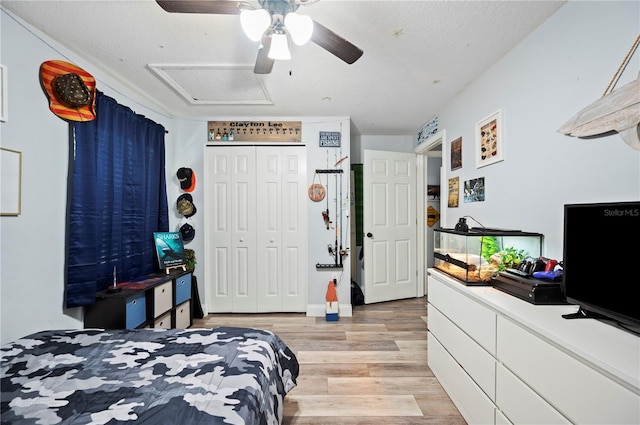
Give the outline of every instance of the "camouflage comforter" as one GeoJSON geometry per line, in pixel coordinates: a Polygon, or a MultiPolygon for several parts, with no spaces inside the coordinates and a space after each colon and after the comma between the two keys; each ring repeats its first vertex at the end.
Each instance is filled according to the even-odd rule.
{"type": "Polygon", "coordinates": [[[190,424],[278,424],[282,422],[284,395],[296,385],[299,367],[296,357],[277,335],[265,330],[226,327],[211,329],[164,330],[148,329],[108,331],[102,330],[67,330],[38,332],[1,347],[1,424],[157,424],[185,425],[190,424]]]}

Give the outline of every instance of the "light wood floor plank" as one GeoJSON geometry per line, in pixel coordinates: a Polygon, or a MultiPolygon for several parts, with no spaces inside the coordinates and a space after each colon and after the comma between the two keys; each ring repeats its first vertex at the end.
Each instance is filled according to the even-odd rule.
{"type": "Polygon", "coordinates": [[[413,353],[409,352],[369,351],[299,351],[296,355],[300,364],[311,363],[408,363],[425,363],[426,356],[417,356],[413,353]]]}
{"type": "Polygon", "coordinates": [[[355,332],[345,332],[347,340],[351,341],[374,340],[410,340],[408,339],[422,340],[426,341],[427,336],[426,327],[425,330],[421,332],[412,331],[400,332],[391,332],[387,331],[377,332],[369,332],[365,331],[355,332]]]}
{"type": "Polygon", "coordinates": [[[343,395],[339,397],[318,395],[296,395],[292,394],[287,396],[284,411],[285,416],[312,416],[317,417],[334,416],[424,416],[413,396],[409,395],[343,395]]]}
{"type": "Polygon", "coordinates": [[[429,368],[424,366],[426,363],[396,364],[367,364],[366,366],[368,370],[368,375],[372,377],[387,376],[398,378],[409,376],[429,376],[434,377],[433,373],[429,368]]]}
{"type": "Polygon", "coordinates": [[[400,350],[405,351],[415,351],[422,352],[426,354],[427,350],[427,343],[426,339],[424,340],[396,340],[395,343],[400,350]]]}
{"type": "Polygon", "coordinates": [[[371,378],[363,377],[356,378],[350,377],[329,377],[327,390],[329,395],[341,395],[356,394],[369,395],[386,394],[390,395],[407,394],[431,394],[442,395],[444,392],[441,386],[435,377],[404,377],[402,380],[395,377],[375,377],[371,378]]]}

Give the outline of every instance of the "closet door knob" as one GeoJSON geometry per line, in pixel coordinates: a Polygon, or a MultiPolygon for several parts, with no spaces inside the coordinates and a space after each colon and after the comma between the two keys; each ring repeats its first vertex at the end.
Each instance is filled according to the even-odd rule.
{"type": "Polygon", "coordinates": [[[369,238],[373,238],[373,234],[370,232],[369,232],[365,235],[369,238]]]}
{"type": "Polygon", "coordinates": [[[240,242],[244,242],[244,238],[240,238],[240,242]]]}

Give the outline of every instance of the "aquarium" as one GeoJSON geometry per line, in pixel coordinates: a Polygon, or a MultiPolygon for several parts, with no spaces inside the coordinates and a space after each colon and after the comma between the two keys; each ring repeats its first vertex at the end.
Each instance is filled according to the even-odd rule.
{"type": "Polygon", "coordinates": [[[517,268],[519,263],[527,257],[542,257],[543,234],[515,230],[473,228],[465,232],[442,228],[434,230],[434,267],[458,279],[467,285],[492,285],[492,277],[501,271],[511,268],[517,268]]]}

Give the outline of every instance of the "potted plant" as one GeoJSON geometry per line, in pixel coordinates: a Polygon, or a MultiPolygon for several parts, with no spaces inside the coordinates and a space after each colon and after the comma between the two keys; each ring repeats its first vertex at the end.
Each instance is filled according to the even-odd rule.
{"type": "Polygon", "coordinates": [[[518,250],[512,247],[505,247],[499,254],[500,259],[499,266],[499,270],[502,271],[508,268],[517,268],[518,264],[525,258],[526,254],[524,250],[518,250]]]}
{"type": "Polygon", "coordinates": [[[186,250],[185,248],[186,266],[187,270],[192,271],[194,270],[197,263],[195,255],[195,251],[192,249],[187,248],[186,250]]]}

